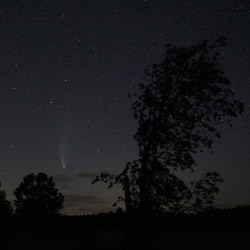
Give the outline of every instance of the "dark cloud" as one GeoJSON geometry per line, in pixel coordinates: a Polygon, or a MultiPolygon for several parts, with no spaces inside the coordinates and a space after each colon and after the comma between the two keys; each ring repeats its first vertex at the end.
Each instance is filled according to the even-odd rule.
{"type": "Polygon", "coordinates": [[[82,207],[77,210],[81,213],[91,213],[95,212],[95,209],[94,209],[90,207],[82,207]]]}
{"type": "Polygon", "coordinates": [[[53,177],[53,178],[56,184],[65,186],[65,184],[69,182],[71,179],[72,181],[72,176],[64,175],[56,175],[54,176],[53,177]]]}
{"type": "Polygon", "coordinates": [[[93,173],[80,173],[76,176],[79,178],[88,179],[92,179],[98,174],[93,173]]]}
{"type": "Polygon", "coordinates": [[[231,209],[236,207],[240,205],[241,207],[241,205],[244,206],[244,204],[214,204],[213,207],[220,209],[226,208],[230,209],[231,207],[231,209]]]}
{"type": "Polygon", "coordinates": [[[104,201],[99,199],[99,197],[92,195],[84,195],[76,194],[73,194],[65,196],[65,204],[72,206],[73,206],[84,203],[104,203],[104,201]]]}
{"type": "Polygon", "coordinates": [[[102,213],[107,213],[112,211],[114,210],[110,208],[112,207],[98,207],[98,209],[96,208],[86,207],[82,207],[78,209],[78,212],[81,213],[85,213],[89,214],[88,213],[92,214],[95,213],[95,214],[102,213]]]}

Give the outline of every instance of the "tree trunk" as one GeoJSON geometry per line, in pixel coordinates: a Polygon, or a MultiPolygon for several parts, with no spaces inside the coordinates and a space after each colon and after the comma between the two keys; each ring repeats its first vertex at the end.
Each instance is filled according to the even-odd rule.
{"type": "Polygon", "coordinates": [[[131,214],[133,208],[132,207],[132,203],[131,205],[132,201],[130,188],[130,184],[128,176],[126,175],[125,177],[123,189],[124,189],[125,199],[125,206],[126,212],[128,215],[131,214]]]}

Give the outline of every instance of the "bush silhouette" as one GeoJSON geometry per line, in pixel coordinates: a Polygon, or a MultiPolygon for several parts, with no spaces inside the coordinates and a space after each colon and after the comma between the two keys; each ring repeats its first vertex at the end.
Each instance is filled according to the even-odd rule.
{"type": "Polygon", "coordinates": [[[15,211],[17,215],[26,216],[48,216],[57,215],[58,213],[63,207],[64,196],[55,188],[55,184],[52,177],[48,177],[45,173],[39,173],[35,176],[33,173],[24,177],[23,180],[14,192],[16,199],[14,202],[16,207],[15,211]]]}

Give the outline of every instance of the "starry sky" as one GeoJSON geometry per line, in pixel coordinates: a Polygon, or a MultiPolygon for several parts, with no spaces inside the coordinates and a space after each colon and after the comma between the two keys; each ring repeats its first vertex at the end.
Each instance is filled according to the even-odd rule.
{"type": "Polygon", "coordinates": [[[81,214],[111,211],[115,197],[122,192],[119,187],[109,190],[102,184],[90,185],[91,179],[100,171],[120,172],[127,162],[137,158],[138,154],[133,136],[136,131],[137,125],[130,111],[131,100],[127,98],[127,94],[137,92],[137,86],[143,76],[143,69],[162,60],[165,44],[171,43],[177,46],[188,46],[204,39],[214,40],[223,35],[228,39],[228,45],[222,51],[221,64],[232,83],[231,87],[237,96],[245,105],[245,112],[243,116],[235,120],[233,129],[225,128],[221,141],[215,142],[213,154],[205,153],[197,156],[197,168],[193,178],[197,178],[206,170],[217,170],[225,180],[221,187],[221,192],[217,197],[216,206],[221,207],[250,204],[250,95],[250,2],[246,0],[107,0],[1,0],[0,9],[0,180],[9,200],[14,200],[13,192],[24,176],[30,173],[44,172],[54,177],[57,186],[65,196],[64,214],[81,214]]]}

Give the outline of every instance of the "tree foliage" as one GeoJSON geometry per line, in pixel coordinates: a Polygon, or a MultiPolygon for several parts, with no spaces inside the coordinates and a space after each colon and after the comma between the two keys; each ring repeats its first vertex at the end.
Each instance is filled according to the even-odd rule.
{"type": "Polygon", "coordinates": [[[16,198],[14,202],[16,207],[16,214],[24,216],[47,216],[56,215],[63,207],[64,196],[55,188],[55,184],[52,177],[48,177],[45,173],[39,173],[35,176],[33,173],[24,177],[23,180],[17,188],[15,189],[14,194],[16,198]]]}
{"type": "MultiPolygon", "coordinates": [[[[5,218],[11,216],[12,214],[12,209],[10,201],[9,202],[6,198],[6,194],[5,191],[1,190],[0,191],[0,216],[1,218],[5,218]]],[[[0,185],[1,187],[1,182],[0,185]]]]}
{"type": "Polygon", "coordinates": [[[139,150],[139,156],[137,160],[127,164],[124,170],[120,175],[114,176],[107,174],[97,176],[96,181],[109,181],[111,186],[115,183],[122,183],[124,191],[129,190],[132,207],[144,213],[151,213],[168,209],[176,211],[196,210],[213,203],[215,193],[220,192],[217,186],[222,180],[216,172],[207,172],[200,181],[187,184],[177,177],[175,170],[188,170],[193,171],[196,164],[194,155],[207,149],[212,150],[212,144],[221,137],[221,125],[233,125],[232,120],[243,112],[244,105],[235,98],[233,91],[229,87],[230,83],[219,63],[219,48],[225,45],[225,41],[223,37],[212,43],[206,40],[190,47],[176,47],[172,45],[167,45],[164,60],[158,64],[153,64],[151,68],[145,71],[145,82],[139,84],[139,93],[133,94],[134,101],[131,108],[139,127],[134,137],[139,150]]]}

